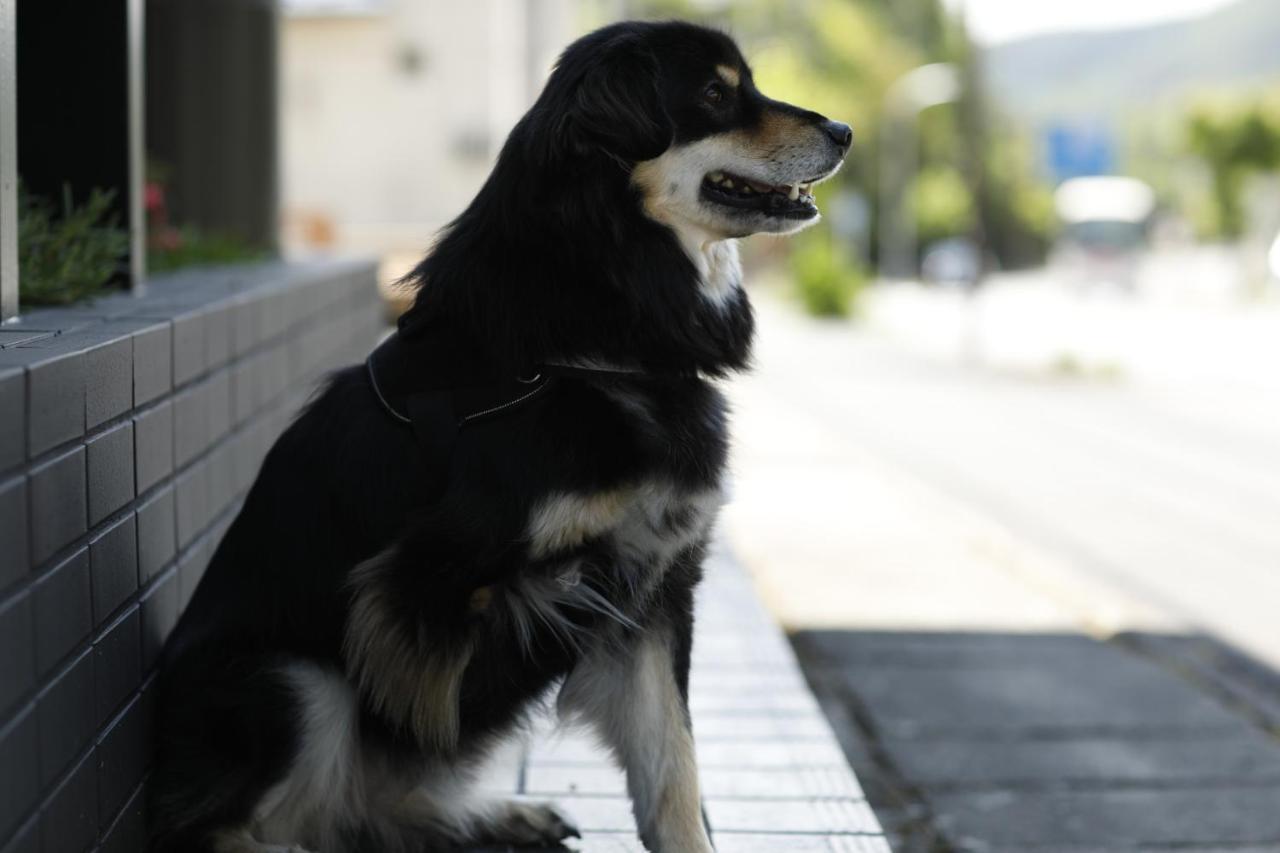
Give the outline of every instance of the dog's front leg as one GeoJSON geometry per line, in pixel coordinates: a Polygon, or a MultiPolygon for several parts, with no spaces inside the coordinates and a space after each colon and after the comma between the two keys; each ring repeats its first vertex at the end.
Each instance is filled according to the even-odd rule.
{"type": "Polygon", "coordinates": [[[687,700],[687,684],[692,612],[682,606],[677,614],[665,614],[667,620],[629,636],[620,648],[601,650],[583,660],[570,675],[559,695],[561,714],[591,722],[615,752],[624,769],[641,839],[653,853],[708,853],[713,850],[702,817],[700,791],[687,700]]]}

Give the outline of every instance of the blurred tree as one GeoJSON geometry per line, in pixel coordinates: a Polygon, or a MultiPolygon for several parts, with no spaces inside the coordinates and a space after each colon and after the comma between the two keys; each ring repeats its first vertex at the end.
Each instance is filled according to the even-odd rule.
{"type": "Polygon", "coordinates": [[[1203,103],[1192,110],[1187,120],[1187,139],[1190,149],[1203,160],[1211,175],[1218,237],[1237,238],[1243,234],[1246,226],[1242,197],[1246,177],[1253,172],[1280,169],[1280,112],[1261,102],[1241,104],[1225,100],[1209,103],[1203,103]]]}

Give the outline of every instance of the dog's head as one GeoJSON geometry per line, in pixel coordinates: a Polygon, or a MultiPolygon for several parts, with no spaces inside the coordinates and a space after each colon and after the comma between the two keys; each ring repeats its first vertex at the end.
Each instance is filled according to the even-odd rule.
{"type": "Polygon", "coordinates": [[[737,237],[760,232],[789,233],[817,220],[818,212],[810,188],[835,173],[852,144],[851,128],[817,113],[766,97],[755,85],[751,70],[732,40],[720,32],[680,22],[620,24],[600,30],[569,47],[559,68],[574,75],[574,96],[564,115],[562,141],[580,153],[595,151],[632,165],[632,185],[638,189],[648,215],[680,231],[692,230],[708,238],[737,237]]]}

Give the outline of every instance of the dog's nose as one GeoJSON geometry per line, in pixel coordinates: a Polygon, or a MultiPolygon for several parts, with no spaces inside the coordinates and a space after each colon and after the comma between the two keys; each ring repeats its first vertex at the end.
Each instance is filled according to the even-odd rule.
{"type": "Polygon", "coordinates": [[[822,123],[821,128],[826,135],[839,147],[843,149],[847,149],[851,146],[853,134],[851,128],[847,125],[838,121],[827,120],[822,123]]]}

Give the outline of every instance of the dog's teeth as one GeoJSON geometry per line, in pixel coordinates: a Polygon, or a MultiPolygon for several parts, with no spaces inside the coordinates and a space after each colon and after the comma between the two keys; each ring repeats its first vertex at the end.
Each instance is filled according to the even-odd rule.
{"type": "Polygon", "coordinates": [[[749,185],[744,185],[741,189],[743,193],[748,194],[754,194],[753,188],[749,185]]]}
{"type": "Polygon", "coordinates": [[[733,188],[734,184],[732,180],[726,177],[722,182],[725,187],[729,188],[733,188]]]}
{"type": "Polygon", "coordinates": [[[811,186],[811,184],[801,184],[799,185],[801,193],[805,194],[809,194],[811,186]]]}
{"type": "Polygon", "coordinates": [[[707,175],[712,182],[719,183],[724,180],[724,176],[723,172],[716,171],[707,175]]]}
{"type": "Polygon", "coordinates": [[[798,200],[800,192],[799,184],[792,184],[789,189],[788,196],[789,200],[794,201],[798,200]]]}

